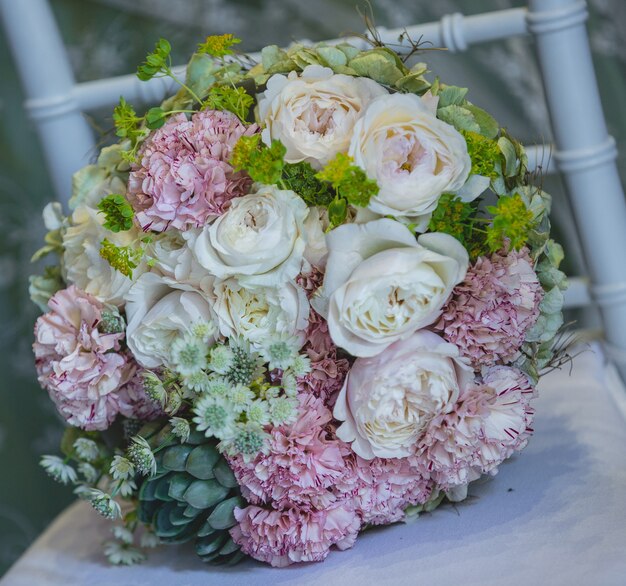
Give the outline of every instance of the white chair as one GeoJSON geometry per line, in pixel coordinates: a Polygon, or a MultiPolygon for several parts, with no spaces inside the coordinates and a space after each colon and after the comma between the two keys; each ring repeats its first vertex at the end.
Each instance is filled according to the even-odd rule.
{"type": "MultiPolygon", "coordinates": [[[[555,139],[551,163],[542,167],[544,172],[560,171],[565,182],[589,270],[589,277],[573,277],[566,297],[566,307],[574,307],[593,303],[599,307],[603,323],[607,354],[619,365],[622,376],[626,379],[626,263],[620,258],[626,249],[626,202],[616,167],[617,152],[614,139],[608,135],[593,68],[585,25],[587,12],[585,0],[529,0],[528,7],[465,17],[458,13],[443,17],[439,22],[408,27],[409,38],[421,37],[453,52],[464,51],[471,45],[531,33],[534,37],[555,139]]],[[[25,105],[37,128],[57,197],[64,203],[69,197],[72,174],[94,155],[94,135],[82,113],[105,107],[112,107],[122,94],[130,103],[156,103],[172,89],[169,79],[156,79],[144,84],[133,75],[76,84],[61,38],[46,0],[0,0],[0,15],[27,97],[25,105]]],[[[396,44],[403,30],[387,30],[380,28],[381,40],[396,44]]],[[[543,157],[544,147],[529,147],[531,166],[543,157]]],[[[355,38],[351,42],[363,46],[364,40],[355,38]]]]}

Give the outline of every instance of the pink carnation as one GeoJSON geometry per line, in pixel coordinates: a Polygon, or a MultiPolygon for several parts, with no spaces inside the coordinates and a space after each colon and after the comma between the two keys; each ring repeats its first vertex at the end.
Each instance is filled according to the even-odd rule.
{"type": "Polygon", "coordinates": [[[462,353],[470,359],[475,367],[511,362],[517,357],[527,331],[537,320],[543,292],[526,248],[519,252],[497,253],[489,257],[480,257],[468,271],[465,281],[454,289],[453,295],[436,327],[443,331],[443,337],[459,347],[462,353]]]}
{"type": "Polygon", "coordinates": [[[532,430],[530,426],[534,412],[529,402],[536,394],[527,377],[517,369],[497,365],[488,371],[482,383],[471,386],[463,391],[454,409],[450,412],[433,419],[420,443],[416,457],[410,457],[413,464],[429,473],[439,488],[447,490],[474,480],[484,473],[497,473],[497,467],[515,451],[523,449],[532,430]]]}
{"type": "Polygon", "coordinates": [[[321,561],[327,557],[330,547],[334,545],[343,550],[352,547],[361,525],[360,520],[353,510],[345,505],[340,504],[321,511],[308,511],[292,508],[280,511],[252,506],[242,509],[235,509],[235,517],[239,524],[230,530],[233,540],[240,545],[243,552],[260,561],[267,562],[276,567],[283,567],[293,563],[321,561]]]}
{"type": "Polygon", "coordinates": [[[128,382],[134,371],[125,354],[120,351],[120,340],[124,337],[124,333],[102,333],[97,329],[102,317],[103,304],[95,298],[73,286],[58,292],[49,300],[49,312],[38,318],[35,327],[35,341],[33,345],[39,382],[47,390],[62,416],[72,425],[89,430],[102,430],[107,428],[115,418],[120,408],[119,388],[128,382]]]}
{"type": "Polygon", "coordinates": [[[430,478],[408,462],[407,458],[395,459],[376,458],[367,461],[353,453],[347,462],[350,472],[338,482],[337,487],[344,497],[351,500],[355,509],[359,514],[364,524],[383,525],[404,520],[406,508],[411,505],[422,504],[429,499],[432,489],[430,478]]]}
{"type": "Polygon", "coordinates": [[[340,390],[350,367],[349,360],[342,358],[337,358],[337,349],[330,336],[327,322],[311,308],[309,316],[309,324],[306,334],[307,341],[303,349],[311,359],[311,372],[298,380],[300,391],[310,393],[321,398],[331,407],[334,402],[335,396],[340,390]]]}
{"type": "Polygon", "coordinates": [[[247,500],[254,504],[270,503],[279,509],[296,505],[304,510],[328,508],[336,499],[333,489],[334,485],[347,471],[343,456],[349,454],[349,448],[344,444],[330,437],[326,427],[333,417],[321,400],[311,395],[302,395],[299,419],[293,425],[276,427],[271,430],[267,454],[260,453],[251,463],[245,463],[241,457],[231,458],[230,464],[247,500]]]}
{"type": "Polygon", "coordinates": [[[229,207],[231,199],[246,194],[252,180],[244,172],[236,172],[228,162],[233,148],[241,136],[254,134],[257,130],[257,125],[246,126],[233,114],[226,111],[205,110],[194,113],[189,121],[183,113],[170,117],[164,126],[154,132],[144,143],[140,151],[140,164],[134,165],[129,177],[128,196],[140,225],[145,230],[163,231],[172,226],[181,230],[204,225],[212,217],[220,215],[229,207]]]}
{"type": "Polygon", "coordinates": [[[165,415],[160,405],[154,401],[146,394],[142,378],[139,374],[139,368],[137,364],[133,364],[134,370],[132,378],[122,387],[118,390],[120,413],[125,417],[142,421],[151,421],[159,417],[165,415]]]}

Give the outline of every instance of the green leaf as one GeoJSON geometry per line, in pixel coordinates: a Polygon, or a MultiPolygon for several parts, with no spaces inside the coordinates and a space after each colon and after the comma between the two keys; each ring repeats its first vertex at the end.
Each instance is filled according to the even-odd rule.
{"type": "Polygon", "coordinates": [[[504,135],[498,139],[498,145],[505,159],[505,164],[504,173],[505,177],[514,177],[518,171],[518,162],[517,153],[513,142],[506,137],[504,135]]]}
{"type": "Polygon", "coordinates": [[[188,474],[183,473],[179,473],[171,476],[169,484],[169,489],[168,494],[173,498],[179,501],[183,500],[185,492],[193,480],[188,474]]]}
{"type": "Polygon", "coordinates": [[[185,84],[198,96],[202,97],[206,96],[210,89],[216,81],[216,76],[219,66],[212,58],[205,54],[194,53],[187,67],[185,84]]]}
{"type": "Polygon", "coordinates": [[[189,487],[185,493],[184,498],[188,504],[197,509],[206,509],[214,506],[225,498],[229,494],[229,489],[223,486],[215,480],[195,480],[189,487]]]}
{"type": "Polygon", "coordinates": [[[172,471],[184,472],[186,469],[186,462],[191,452],[194,448],[188,445],[175,445],[169,448],[168,448],[163,457],[163,468],[172,471]]]}
{"type": "Polygon", "coordinates": [[[488,138],[493,139],[498,135],[499,129],[499,125],[495,119],[488,113],[484,110],[472,104],[467,103],[464,107],[471,112],[475,121],[480,128],[479,132],[488,138]]]}
{"type": "Polygon", "coordinates": [[[347,214],[347,203],[345,199],[340,199],[336,198],[329,204],[328,209],[330,224],[332,227],[341,225],[345,221],[347,214]]]}
{"type": "Polygon", "coordinates": [[[217,553],[226,541],[228,538],[226,533],[217,533],[217,534],[196,540],[195,547],[196,554],[200,556],[206,556],[213,553],[217,553]]]}
{"type": "Polygon", "coordinates": [[[474,119],[472,112],[467,109],[467,108],[455,105],[450,105],[438,109],[437,113],[437,117],[441,120],[455,127],[459,131],[470,131],[478,133],[480,132],[480,127],[474,119]]]}
{"type": "Polygon", "coordinates": [[[211,526],[217,529],[222,530],[228,529],[232,527],[236,524],[236,520],[234,516],[234,507],[245,507],[245,501],[240,496],[236,496],[223,501],[217,505],[209,517],[208,520],[211,526]]]}
{"type": "Polygon", "coordinates": [[[261,51],[261,62],[265,71],[268,71],[274,66],[278,63],[286,61],[289,59],[287,53],[276,45],[270,45],[265,47],[261,51]]]}
{"type": "Polygon", "coordinates": [[[169,475],[161,478],[155,482],[156,486],[155,491],[155,495],[156,499],[167,502],[173,501],[173,497],[169,496],[169,483],[170,479],[169,475]]]}
{"type": "Polygon", "coordinates": [[[130,204],[122,194],[110,194],[104,198],[98,203],[97,208],[101,214],[105,216],[104,228],[110,230],[115,233],[122,231],[127,231],[131,229],[133,225],[134,210],[130,204]]]}
{"type": "Polygon", "coordinates": [[[214,446],[208,443],[195,447],[190,453],[186,463],[186,471],[193,476],[202,480],[207,480],[215,477],[213,470],[216,463],[220,458],[220,454],[214,446]]]}
{"type": "Polygon", "coordinates": [[[214,474],[219,483],[226,487],[230,488],[234,488],[238,486],[238,483],[234,474],[232,470],[225,459],[221,458],[218,463],[214,466],[213,471],[214,474]]]}
{"type": "Polygon", "coordinates": [[[163,126],[167,118],[168,113],[159,107],[153,107],[146,112],[145,117],[146,124],[148,128],[152,130],[157,129],[163,126]]]}
{"type": "Polygon", "coordinates": [[[137,77],[143,81],[147,81],[159,74],[165,74],[169,68],[169,60],[171,49],[170,43],[165,39],[161,38],[156,43],[154,51],[146,56],[144,63],[137,68],[137,77]]]}
{"type": "Polygon", "coordinates": [[[450,85],[442,86],[438,94],[439,98],[438,108],[442,108],[452,105],[462,106],[465,101],[465,97],[469,89],[450,85]]]}
{"type": "Polygon", "coordinates": [[[326,65],[334,69],[335,67],[347,65],[348,60],[345,53],[339,49],[329,46],[324,47],[318,47],[317,52],[324,60],[326,65]]]}
{"type": "Polygon", "coordinates": [[[351,60],[348,65],[355,70],[358,76],[368,77],[384,85],[394,85],[398,80],[406,75],[401,63],[398,65],[396,57],[392,52],[379,48],[363,52],[358,56],[351,60]]]}

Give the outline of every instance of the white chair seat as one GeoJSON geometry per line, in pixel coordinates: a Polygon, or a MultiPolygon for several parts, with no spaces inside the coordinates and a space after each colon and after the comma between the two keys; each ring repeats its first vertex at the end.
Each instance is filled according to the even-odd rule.
{"type": "Polygon", "coordinates": [[[109,567],[99,550],[111,527],[84,503],[78,503],[65,510],[0,582],[1,586],[131,585],[172,586],[217,584],[254,586],[258,584],[346,586],[427,584],[475,586],[582,585],[626,585],[626,391],[614,370],[606,364],[599,346],[576,357],[571,376],[568,369],[547,375],[540,384],[540,397],[536,402],[535,435],[523,455],[506,463],[496,477],[471,487],[473,498],[457,507],[445,506],[408,524],[393,526],[362,534],[351,551],[332,553],[325,563],[275,570],[250,561],[233,568],[207,567],[196,558],[191,547],[165,547],[151,553],[148,563],[128,568],[109,567]]]}

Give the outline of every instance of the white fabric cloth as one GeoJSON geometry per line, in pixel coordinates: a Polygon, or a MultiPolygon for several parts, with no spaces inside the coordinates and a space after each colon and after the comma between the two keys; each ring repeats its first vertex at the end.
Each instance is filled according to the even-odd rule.
{"type": "Polygon", "coordinates": [[[1,586],[125,586],[258,585],[262,584],[343,586],[436,584],[440,586],[594,585],[626,585],[626,390],[611,367],[606,366],[597,347],[577,357],[570,377],[569,368],[547,375],[540,384],[540,397],[536,402],[535,433],[523,455],[506,463],[496,477],[470,486],[470,498],[456,507],[447,505],[410,523],[366,532],[358,538],[354,548],[345,552],[332,552],[326,562],[279,570],[249,561],[232,568],[206,566],[196,558],[191,547],[164,547],[151,553],[147,563],[129,568],[109,567],[99,550],[111,527],[83,502],[66,509],[0,582],[1,586]]]}

